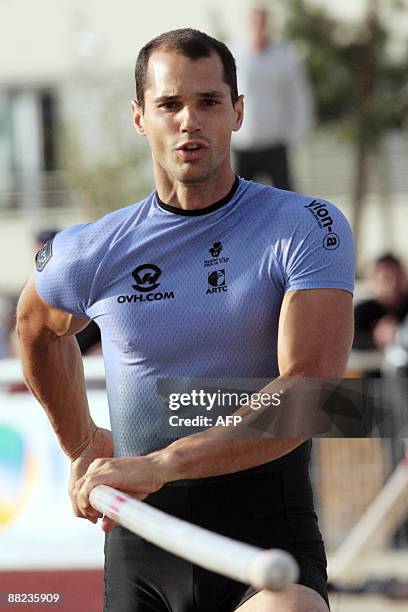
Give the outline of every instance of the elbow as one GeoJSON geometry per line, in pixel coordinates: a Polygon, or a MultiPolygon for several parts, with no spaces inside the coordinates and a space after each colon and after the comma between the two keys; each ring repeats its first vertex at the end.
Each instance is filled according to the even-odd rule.
{"type": "Polygon", "coordinates": [[[21,297],[17,307],[16,318],[16,331],[17,337],[21,340],[33,336],[34,326],[33,327],[34,319],[33,314],[31,308],[27,308],[27,304],[22,303],[21,297]]]}
{"type": "Polygon", "coordinates": [[[19,304],[17,308],[16,325],[16,333],[19,343],[22,348],[29,348],[38,345],[50,344],[53,340],[57,339],[57,336],[51,332],[48,328],[44,326],[43,322],[34,309],[27,308],[19,304]]]}
{"type": "Polygon", "coordinates": [[[17,336],[20,341],[25,337],[29,335],[30,323],[28,313],[23,312],[18,306],[17,310],[16,323],[15,331],[17,336]]]}
{"type": "Polygon", "coordinates": [[[20,346],[23,347],[30,346],[37,343],[41,337],[41,334],[37,333],[30,323],[29,319],[24,316],[17,316],[16,327],[16,333],[20,346]]]}
{"type": "Polygon", "coordinates": [[[307,378],[314,379],[332,379],[343,378],[345,374],[347,365],[347,358],[334,360],[321,358],[306,363],[293,364],[281,371],[281,376],[293,379],[303,379],[307,378]]]}

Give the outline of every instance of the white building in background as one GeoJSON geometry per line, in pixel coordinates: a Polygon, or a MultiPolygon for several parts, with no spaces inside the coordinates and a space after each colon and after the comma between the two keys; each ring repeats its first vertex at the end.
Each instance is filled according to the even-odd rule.
{"type": "Polygon", "coordinates": [[[143,146],[142,140],[136,137],[131,122],[130,101],[134,94],[133,69],[138,50],[148,40],[166,30],[182,27],[196,27],[217,36],[239,36],[244,30],[248,0],[174,0],[170,3],[164,0],[141,4],[130,0],[37,0],[2,0],[0,4],[0,240],[3,250],[19,254],[0,275],[0,293],[18,290],[31,266],[32,258],[32,231],[42,225],[64,225],[77,222],[93,212],[79,210],[77,194],[67,189],[61,169],[66,155],[80,155],[84,165],[120,157],[124,148],[143,146]],[[55,128],[63,128],[66,140],[74,141],[74,154],[68,149],[61,151],[60,131],[55,128]]]}
{"type": "MultiPolygon", "coordinates": [[[[170,3],[160,0],[141,8],[140,4],[127,0],[90,0],[85,3],[75,0],[42,0],[32,3],[27,0],[8,0],[0,3],[0,120],[1,124],[0,149],[0,174],[20,173],[32,180],[35,173],[42,171],[54,171],[59,167],[55,128],[57,121],[69,130],[77,126],[84,155],[101,156],[109,153],[105,136],[111,121],[130,132],[131,126],[129,120],[130,100],[134,94],[133,67],[138,50],[144,42],[165,30],[186,26],[194,26],[218,35],[222,34],[223,14],[230,34],[239,28],[240,4],[245,14],[246,0],[225,1],[222,6],[214,0],[197,1],[175,0],[170,3]],[[104,116],[101,126],[98,113],[112,97],[122,101],[120,107],[118,103],[110,116],[104,116]]],[[[35,201],[26,202],[28,208],[35,206],[35,201]]]]}
{"type": "MultiPolygon", "coordinates": [[[[81,193],[67,188],[63,171],[65,155],[80,159],[84,166],[123,159],[123,152],[135,151],[135,168],[138,147],[147,153],[142,140],[136,137],[130,119],[130,101],[134,94],[133,68],[138,50],[148,40],[166,30],[182,27],[196,27],[228,41],[238,41],[246,35],[246,16],[252,0],[154,0],[144,3],[127,0],[36,0],[0,0],[0,243],[3,251],[11,254],[10,265],[3,267],[0,276],[0,293],[18,291],[32,265],[32,232],[40,226],[49,225],[62,227],[91,217],[95,212],[81,198],[81,193]],[[74,143],[72,150],[65,146],[61,149],[60,130],[55,129],[62,126],[65,140],[74,143]]],[[[349,187],[350,160],[346,156],[330,157],[325,144],[314,149],[314,159],[304,152],[301,158],[301,189],[330,198],[347,210],[346,193],[349,187]]],[[[343,15],[358,16],[357,7],[364,7],[367,0],[345,0],[340,4],[343,15]]],[[[263,3],[274,8],[278,23],[282,16],[283,0],[270,0],[263,3]]],[[[135,181],[145,182],[149,159],[147,154],[145,168],[138,166],[135,181]]],[[[370,226],[367,258],[378,249],[370,226]]],[[[334,0],[325,0],[324,4],[338,6],[334,0]]],[[[125,205],[119,194],[116,206],[125,205]]],[[[322,0],[309,0],[318,4],[322,0]]]]}

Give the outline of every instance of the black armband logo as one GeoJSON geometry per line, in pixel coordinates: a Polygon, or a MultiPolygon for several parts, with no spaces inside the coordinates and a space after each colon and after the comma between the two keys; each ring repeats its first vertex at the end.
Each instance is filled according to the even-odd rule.
{"type": "Polygon", "coordinates": [[[36,268],[38,272],[41,272],[45,267],[52,257],[53,253],[52,245],[53,243],[53,238],[43,245],[42,249],[36,254],[35,263],[36,261],[36,268]]]}

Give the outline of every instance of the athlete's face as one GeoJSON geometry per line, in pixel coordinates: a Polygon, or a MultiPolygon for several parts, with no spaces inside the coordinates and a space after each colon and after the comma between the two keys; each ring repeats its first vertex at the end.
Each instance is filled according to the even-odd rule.
{"type": "Polygon", "coordinates": [[[230,155],[230,141],[232,131],[238,130],[241,125],[243,104],[242,97],[233,105],[231,99],[231,91],[229,85],[223,80],[223,65],[216,53],[207,58],[192,60],[176,53],[159,50],[152,54],[149,61],[144,110],[134,102],[134,122],[138,132],[147,137],[151,148],[157,178],[187,184],[203,183],[226,171],[231,172],[230,155]]]}

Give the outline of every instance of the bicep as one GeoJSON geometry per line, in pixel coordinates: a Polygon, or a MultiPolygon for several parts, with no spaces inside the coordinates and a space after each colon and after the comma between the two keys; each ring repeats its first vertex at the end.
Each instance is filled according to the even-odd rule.
{"type": "Polygon", "coordinates": [[[62,310],[53,307],[46,303],[39,295],[35,287],[34,276],[31,276],[20,297],[17,312],[17,328],[20,336],[35,338],[41,337],[42,335],[51,334],[60,337],[74,335],[83,329],[89,324],[89,320],[77,317],[62,310]]]}
{"type": "Polygon", "coordinates": [[[278,345],[278,362],[281,375],[298,375],[319,378],[332,378],[343,377],[353,336],[353,319],[352,296],[348,291],[337,289],[311,289],[307,290],[288,291],[285,295],[282,304],[279,322],[278,345]]]}

